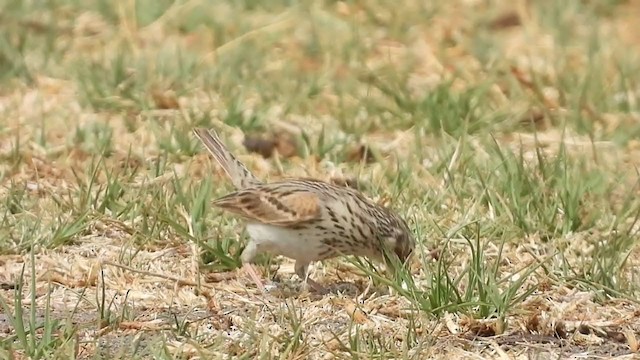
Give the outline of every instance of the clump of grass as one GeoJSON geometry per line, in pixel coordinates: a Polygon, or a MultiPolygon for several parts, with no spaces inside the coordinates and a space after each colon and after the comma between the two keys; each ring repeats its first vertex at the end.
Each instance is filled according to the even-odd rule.
{"type": "MultiPolygon", "coordinates": [[[[30,279],[28,289],[30,296],[28,301],[30,305],[26,306],[23,300],[25,272],[23,267],[15,285],[13,300],[13,305],[4,297],[0,297],[0,302],[7,320],[13,331],[11,335],[3,339],[0,345],[1,350],[7,358],[11,358],[18,353],[33,359],[47,358],[62,354],[72,354],[76,352],[78,339],[77,334],[78,329],[71,321],[72,311],[66,320],[57,319],[52,316],[51,301],[48,293],[44,300],[43,309],[38,306],[39,300],[36,293],[35,260],[34,252],[31,251],[30,279]]],[[[51,283],[47,290],[51,290],[51,283]]]]}

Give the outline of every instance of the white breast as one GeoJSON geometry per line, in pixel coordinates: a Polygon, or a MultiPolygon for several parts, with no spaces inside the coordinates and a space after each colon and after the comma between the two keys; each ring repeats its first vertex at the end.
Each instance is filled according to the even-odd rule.
{"type": "Polygon", "coordinates": [[[296,260],[307,261],[313,261],[318,255],[321,250],[322,244],[320,241],[307,231],[301,230],[293,230],[281,227],[257,223],[249,223],[246,227],[248,234],[255,243],[259,251],[266,251],[274,255],[282,255],[296,260]]]}

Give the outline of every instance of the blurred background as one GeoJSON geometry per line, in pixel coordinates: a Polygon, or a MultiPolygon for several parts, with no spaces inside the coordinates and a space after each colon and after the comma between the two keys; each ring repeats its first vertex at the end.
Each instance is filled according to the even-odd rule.
{"type": "MultiPolygon", "coordinates": [[[[213,356],[231,342],[237,355],[250,357],[275,353],[306,358],[312,354],[379,354],[383,349],[394,356],[463,356],[464,351],[443,340],[468,332],[481,337],[521,329],[557,339],[569,338],[578,320],[597,324],[638,315],[638,268],[637,221],[640,208],[637,167],[640,163],[640,1],[632,0],[264,1],[70,0],[64,1],[0,0],[0,281],[12,290],[24,275],[38,291],[29,293],[40,317],[49,302],[64,315],[76,311],[70,299],[87,297],[84,311],[114,333],[89,335],[75,318],[63,329],[88,336],[96,342],[52,341],[43,348],[63,354],[129,351],[127,337],[145,327],[123,327],[152,309],[154,316],[176,306],[182,310],[168,322],[174,348],[146,346],[147,353],[175,354],[193,340],[213,356]],[[209,201],[230,191],[231,185],[192,135],[192,127],[214,127],[232,150],[261,178],[272,180],[287,176],[313,177],[357,188],[406,217],[419,242],[412,291],[369,297],[357,320],[352,301],[298,298],[291,302],[313,319],[328,319],[344,326],[335,328],[320,322],[300,322],[288,308],[277,308],[279,316],[266,315],[257,294],[247,295],[246,279],[216,277],[237,269],[244,240],[241,223],[210,208],[209,201]],[[217,322],[208,322],[206,342],[197,336],[206,324],[189,318],[187,307],[205,308],[217,322]],[[378,324],[354,336],[347,324],[378,324]],[[412,309],[411,315],[376,311],[381,308],[412,309]],[[69,295],[69,289],[89,289],[89,295],[69,295]],[[139,269],[161,275],[147,282],[139,269]],[[314,336],[287,338],[301,329],[314,336]],[[329,342],[328,333],[345,343],[329,342]]],[[[362,293],[385,283],[362,275],[352,262],[336,260],[317,265],[311,277],[324,283],[346,280],[362,293]]],[[[596,334],[598,347],[574,347],[575,352],[594,351],[600,356],[634,349],[630,335],[640,336],[638,325],[622,322],[609,330],[621,336],[596,334]]],[[[267,257],[260,261],[265,275],[284,283],[290,282],[292,263],[267,257]]],[[[34,355],[37,349],[17,335],[3,345],[34,355]]],[[[3,292],[15,320],[21,307],[13,290],[3,292]]],[[[154,330],[144,336],[149,343],[167,341],[154,330]]]]}

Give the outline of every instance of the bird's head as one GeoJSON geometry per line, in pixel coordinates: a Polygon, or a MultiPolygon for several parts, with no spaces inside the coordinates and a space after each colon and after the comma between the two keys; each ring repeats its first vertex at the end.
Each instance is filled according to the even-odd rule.
{"type": "Polygon", "coordinates": [[[408,226],[404,220],[397,216],[390,216],[388,222],[381,224],[379,236],[383,243],[384,247],[383,251],[390,251],[396,255],[401,263],[406,264],[410,258],[415,248],[415,240],[408,226]]]}

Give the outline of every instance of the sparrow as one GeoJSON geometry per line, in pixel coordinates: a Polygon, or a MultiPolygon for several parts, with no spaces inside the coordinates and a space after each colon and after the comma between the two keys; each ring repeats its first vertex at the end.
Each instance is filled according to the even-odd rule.
{"type": "Polygon", "coordinates": [[[307,276],[310,263],[346,255],[363,256],[373,260],[388,262],[388,256],[394,254],[402,265],[406,263],[415,248],[415,241],[405,221],[390,209],[380,206],[355,189],[308,178],[293,178],[267,183],[260,180],[228,150],[214,131],[203,128],[195,128],[194,133],[219,164],[237,190],[213,201],[211,205],[245,219],[249,240],[240,257],[245,270],[260,290],[264,291],[264,286],[252,264],[257,255],[264,253],[284,256],[296,261],[294,267],[297,276],[315,291],[325,293],[324,287],[307,276]]]}

